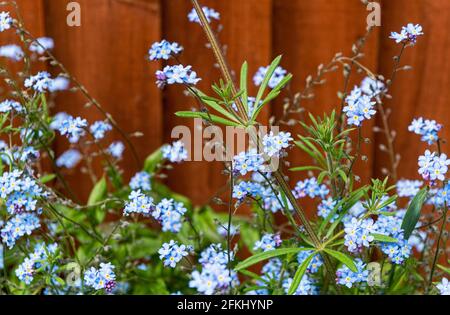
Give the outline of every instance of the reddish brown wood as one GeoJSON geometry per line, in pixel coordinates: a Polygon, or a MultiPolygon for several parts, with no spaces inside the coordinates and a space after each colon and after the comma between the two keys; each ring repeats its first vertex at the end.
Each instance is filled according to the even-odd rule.
{"type": "MultiPolygon", "coordinates": [[[[82,0],[80,2],[82,10],[82,25],[78,27],[69,27],[66,23],[66,5],[69,1],[45,1],[47,35],[53,37],[56,43],[55,54],[76,78],[85,85],[90,92],[114,118],[119,126],[127,133],[143,132],[145,137],[132,139],[142,162],[146,156],[162,144],[162,112],[160,92],[155,86],[153,74],[160,65],[147,61],[147,52],[152,42],[160,38],[160,9],[158,1],[82,0]]],[[[86,100],[81,94],[63,93],[57,100],[57,111],[65,111],[74,115],[82,115],[92,122],[103,117],[94,107],[84,108],[86,100]]],[[[84,198],[91,189],[87,176],[74,175],[71,182],[78,185],[77,189],[84,198]]],[[[125,158],[121,165],[126,169],[126,178],[139,169],[131,157],[130,149],[127,148],[125,158]]],[[[105,146],[113,139],[120,139],[118,132],[113,132],[105,146]]],[[[57,141],[58,147],[66,148],[67,140],[63,139],[57,141]]]]}

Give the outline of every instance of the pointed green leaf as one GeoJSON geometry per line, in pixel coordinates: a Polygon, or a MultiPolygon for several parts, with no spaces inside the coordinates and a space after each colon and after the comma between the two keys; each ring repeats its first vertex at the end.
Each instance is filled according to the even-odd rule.
{"type": "Polygon", "coordinates": [[[249,267],[261,261],[280,256],[288,254],[293,254],[306,250],[311,250],[311,248],[280,248],[282,249],[277,249],[270,251],[263,252],[252,256],[243,261],[236,265],[235,270],[238,271],[249,267]]]}
{"type": "Polygon", "coordinates": [[[354,262],[350,257],[343,253],[334,250],[328,249],[330,248],[325,248],[324,251],[331,256],[335,258],[341,262],[348,267],[351,271],[356,272],[358,272],[358,270],[354,262]]]}
{"type": "Polygon", "coordinates": [[[404,231],[404,238],[407,240],[410,236],[416,225],[420,217],[420,213],[423,206],[427,198],[428,188],[422,188],[413,199],[410,204],[404,217],[401,227],[404,231]]]}
{"type": "Polygon", "coordinates": [[[215,122],[213,123],[236,127],[241,126],[241,124],[231,121],[221,117],[215,115],[202,112],[182,111],[175,113],[176,116],[184,118],[200,118],[205,120],[215,122]]]}
{"type": "Polygon", "coordinates": [[[291,295],[295,293],[311,261],[317,253],[315,251],[305,259],[299,267],[295,274],[292,282],[290,288],[289,286],[288,294],[291,295]]]}

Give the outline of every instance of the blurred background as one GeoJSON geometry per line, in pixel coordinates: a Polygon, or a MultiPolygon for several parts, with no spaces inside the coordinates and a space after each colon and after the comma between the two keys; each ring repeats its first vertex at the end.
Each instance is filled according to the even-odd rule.
{"type": "MultiPolygon", "coordinates": [[[[219,71],[214,66],[212,51],[205,46],[206,39],[199,25],[188,21],[187,15],[192,8],[190,0],[77,0],[81,7],[81,27],[69,27],[66,23],[68,0],[17,0],[27,26],[35,37],[44,36],[52,37],[55,42],[54,54],[103,106],[127,133],[142,132],[145,136],[132,139],[141,160],[163,144],[171,142],[170,135],[173,127],[180,124],[190,124],[189,120],[175,118],[174,111],[188,110],[194,106],[193,100],[183,95],[181,88],[170,87],[163,91],[156,89],[154,74],[164,64],[148,61],[147,53],[152,43],[164,39],[180,43],[186,49],[180,58],[184,65],[190,64],[202,79],[200,87],[208,90],[210,84],[219,79],[219,71]]],[[[251,75],[261,66],[266,66],[277,54],[283,54],[282,67],[295,75],[289,93],[304,91],[307,76],[316,74],[318,64],[328,64],[338,51],[351,57],[353,44],[366,33],[366,19],[369,12],[360,0],[201,0],[200,4],[213,8],[221,14],[220,22],[215,24],[215,29],[220,29],[219,39],[226,48],[229,65],[238,71],[243,61],[248,60],[251,75]]],[[[395,149],[401,156],[398,172],[399,178],[417,178],[417,158],[426,149],[419,137],[408,132],[407,127],[414,117],[422,116],[446,124],[450,122],[450,31],[450,0],[378,0],[382,7],[381,26],[374,29],[363,50],[364,56],[362,62],[372,71],[389,77],[394,63],[393,56],[397,55],[401,47],[388,37],[391,31],[400,31],[401,27],[411,22],[423,25],[425,36],[420,37],[416,46],[407,49],[402,59],[402,64],[412,66],[412,70],[399,72],[391,91],[392,99],[386,101],[386,105],[392,112],[389,118],[391,127],[396,130],[395,149]]],[[[225,182],[222,163],[188,162],[177,166],[169,175],[167,182],[174,191],[187,195],[196,203],[206,203],[225,182]]],[[[383,167],[390,167],[387,154],[378,149],[385,141],[384,135],[373,131],[373,127],[381,124],[378,116],[365,125],[363,136],[370,140],[371,144],[363,144],[363,151],[369,160],[357,162],[357,172],[365,182],[370,176],[381,177],[383,167]]],[[[326,84],[314,88],[315,98],[301,102],[306,111],[318,115],[341,107],[337,92],[345,90],[342,68],[325,75],[326,84]]],[[[86,101],[80,93],[64,92],[56,98],[54,111],[84,116],[91,123],[103,117],[94,107],[85,108],[86,101]]],[[[82,198],[92,189],[86,174],[71,174],[71,183],[82,198]]],[[[122,164],[128,178],[139,170],[128,151],[122,164]]],[[[262,121],[282,112],[282,97],[263,113],[262,121]]],[[[290,152],[290,163],[297,166],[310,161],[295,149],[290,152]]],[[[16,41],[13,32],[1,35],[1,45],[16,41]]],[[[68,146],[65,138],[56,142],[57,152],[62,152],[68,146]]],[[[351,77],[350,88],[359,83],[364,76],[354,73],[351,77]]],[[[41,64],[37,68],[46,69],[55,75],[59,72],[49,65],[41,64]]],[[[294,173],[291,178],[291,186],[306,174],[294,173]]],[[[448,139],[450,135],[450,126],[444,126],[441,136],[448,139]]],[[[296,135],[302,129],[295,127],[289,129],[296,135]]],[[[119,139],[119,134],[114,134],[110,140],[119,139]]],[[[442,151],[450,152],[445,144],[442,151]]],[[[251,93],[257,93],[254,86],[251,93]]]]}

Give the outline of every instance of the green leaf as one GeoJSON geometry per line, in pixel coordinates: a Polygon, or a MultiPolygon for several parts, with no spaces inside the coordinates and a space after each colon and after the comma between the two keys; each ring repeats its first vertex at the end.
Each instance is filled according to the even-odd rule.
{"type": "Polygon", "coordinates": [[[145,160],[144,165],[144,169],[147,173],[152,174],[154,173],[158,165],[160,165],[163,159],[162,148],[160,148],[148,156],[145,160]]]}
{"type": "Polygon", "coordinates": [[[198,89],[195,89],[196,93],[199,95],[203,102],[203,103],[212,108],[234,122],[239,123],[239,120],[231,113],[226,109],[220,105],[217,101],[209,97],[198,89]]]}
{"type": "Polygon", "coordinates": [[[315,250],[314,252],[305,259],[299,267],[295,274],[292,282],[290,287],[287,294],[291,295],[295,293],[311,261],[317,253],[315,250]]]}
{"type": "Polygon", "coordinates": [[[175,113],[176,116],[184,118],[200,118],[209,121],[211,121],[217,124],[221,124],[229,126],[233,126],[236,127],[241,126],[241,124],[231,121],[221,117],[215,115],[202,112],[182,111],[175,113]]]}
{"type": "Polygon", "coordinates": [[[325,247],[324,251],[331,256],[335,258],[347,266],[350,270],[354,272],[358,272],[358,270],[354,262],[350,257],[343,253],[333,250],[326,248],[325,247]]]}
{"type": "Polygon", "coordinates": [[[51,181],[56,178],[56,174],[47,174],[39,178],[39,181],[43,184],[47,183],[51,181]]]}
{"type": "Polygon", "coordinates": [[[242,65],[241,69],[240,80],[240,89],[242,92],[242,98],[241,96],[242,102],[248,114],[248,92],[247,88],[248,70],[248,66],[247,62],[244,62],[242,65]]]}
{"type": "MultiPolygon", "coordinates": [[[[94,205],[104,200],[107,194],[107,184],[105,176],[103,176],[101,180],[95,185],[89,197],[87,206],[91,206],[94,205]]],[[[97,223],[98,223],[102,222],[106,215],[106,210],[99,206],[96,206],[95,208],[89,211],[89,215],[95,219],[97,223]]]]}
{"type": "Polygon", "coordinates": [[[437,264],[437,267],[444,271],[445,272],[450,275],[450,268],[442,266],[443,265],[437,264]]]}
{"type": "Polygon", "coordinates": [[[404,239],[408,240],[418,221],[420,217],[420,213],[423,206],[427,198],[428,188],[422,188],[413,199],[410,204],[404,217],[401,227],[404,231],[404,239]]]}
{"type": "Polygon", "coordinates": [[[277,249],[270,251],[263,252],[252,256],[243,261],[236,265],[235,270],[238,271],[249,267],[261,261],[280,256],[289,254],[293,254],[306,250],[311,250],[311,248],[280,248],[282,249],[277,249]]]}
{"type": "MultiPolygon", "coordinates": [[[[274,60],[269,67],[259,89],[255,102],[255,106],[258,106],[261,100],[269,82],[275,70],[278,66],[280,63],[282,57],[281,55],[274,59],[274,60]]],[[[251,120],[253,121],[256,117],[253,115],[251,120]]]]}
{"type": "Polygon", "coordinates": [[[371,236],[373,236],[375,241],[381,242],[392,243],[397,243],[398,241],[398,239],[387,236],[382,234],[372,233],[371,236]]]}
{"type": "Polygon", "coordinates": [[[87,205],[90,206],[100,202],[104,199],[107,193],[107,183],[105,177],[103,176],[101,180],[97,182],[97,183],[92,190],[89,197],[87,205]]]}
{"type": "Polygon", "coordinates": [[[297,167],[291,168],[288,170],[293,171],[310,171],[315,170],[322,171],[323,169],[319,167],[313,166],[303,166],[301,167],[297,167]]]}

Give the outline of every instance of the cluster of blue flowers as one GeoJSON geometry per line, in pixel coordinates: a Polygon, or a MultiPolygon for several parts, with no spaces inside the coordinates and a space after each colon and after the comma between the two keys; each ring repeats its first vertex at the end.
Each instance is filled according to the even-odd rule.
{"type": "Polygon", "coordinates": [[[13,19],[10,16],[9,12],[2,11],[1,13],[0,11],[0,32],[10,29],[13,23],[13,19]]]}
{"type": "Polygon", "coordinates": [[[374,238],[372,234],[377,232],[377,224],[370,218],[362,220],[357,218],[353,218],[350,222],[345,223],[345,229],[344,227],[345,237],[344,237],[345,241],[344,245],[348,247],[347,248],[349,252],[355,252],[359,250],[363,247],[369,247],[374,238]]]}
{"type": "Polygon", "coordinates": [[[167,40],[163,40],[160,42],[156,42],[152,44],[152,46],[149,51],[149,59],[153,61],[156,60],[160,60],[162,59],[167,60],[169,59],[171,55],[176,55],[183,51],[183,47],[178,44],[179,43],[173,42],[168,42],[167,40]]]}
{"type": "Polygon", "coordinates": [[[155,208],[155,206],[153,202],[153,198],[150,197],[144,194],[139,190],[135,191],[132,191],[128,197],[129,201],[125,205],[124,211],[124,215],[127,216],[133,213],[137,213],[142,214],[146,216],[150,215],[155,208]]]}
{"type": "Polygon", "coordinates": [[[317,180],[315,177],[311,177],[297,183],[293,191],[294,196],[297,198],[302,198],[308,196],[311,198],[319,197],[323,200],[329,193],[329,189],[323,184],[318,184],[317,180]]]}
{"type": "Polygon", "coordinates": [[[437,284],[436,286],[439,291],[441,295],[450,295],[450,283],[447,278],[444,277],[441,282],[442,283],[437,284]]]}
{"type": "Polygon", "coordinates": [[[277,157],[282,155],[283,151],[289,147],[290,143],[293,139],[289,132],[280,132],[276,135],[271,131],[270,133],[265,135],[262,142],[263,144],[263,150],[266,155],[270,157],[277,156],[277,157]]]}
{"type": "MultiPolygon", "coordinates": [[[[273,89],[274,88],[282,81],[287,74],[286,70],[279,66],[275,69],[275,70],[271,78],[269,79],[268,86],[273,89]]],[[[262,83],[269,69],[269,66],[265,67],[260,67],[257,72],[253,77],[253,81],[256,86],[260,86],[262,83]]]]}
{"type": "Polygon", "coordinates": [[[28,212],[42,213],[42,209],[38,207],[38,199],[47,195],[33,178],[18,170],[14,170],[11,172],[4,172],[0,179],[0,197],[6,201],[5,203],[8,213],[15,216],[7,222],[1,231],[1,235],[4,242],[12,249],[17,239],[26,234],[30,235],[33,230],[40,227],[39,219],[36,215],[28,212]]]}
{"type": "Polygon", "coordinates": [[[407,240],[404,239],[402,231],[396,235],[397,242],[393,243],[382,243],[381,248],[382,252],[387,255],[392,262],[396,264],[402,264],[406,259],[410,257],[412,249],[412,247],[407,240]]]}
{"type": "Polygon", "coordinates": [[[172,239],[169,243],[164,243],[161,248],[158,252],[160,256],[160,258],[163,262],[165,266],[170,266],[171,268],[175,268],[178,262],[182,261],[182,258],[188,256],[189,252],[193,250],[192,246],[179,245],[172,239]]]}
{"type": "Polygon", "coordinates": [[[355,264],[358,271],[356,272],[351,271],[347,266],[343,266],[336,271],[337,278],[336,280],[337,284],[346,286],[348,288],[352,288],[356,284],[362,283],[366,283],[368,278],[369,274],[368,270],[366,270],[366,266],[362,260],[356,257],[355,264]]]}
{"type": "Polygon", "coordinates": [[[418,180],[400,180],[396,182],[397,193],[399,197],[407,197],[411,198],[415,196],[419,191],[423,184],[423,182],[418,180]]]}
{"type": "Polygon", "coordinates": [[[261,239],[254,244],[253,250],[257,250],[262,249],[264,252],[273,250],[281,245],[282,241],[280,235],[278,234],[264,234],[261,239]]]}
{"type": "Polygon", "coordinates": [[[421,176],[426,180],[437,181],[435,180],[443,181],[445,180],[445,176],[448,170],[448,166],[450,165],[450,159],[448,159],[446,154],[442,153],[443,154],[439,155],[434,152],[431,152],[427,149],[424,154],[424,155],[420,156],[418,160],[419,169],[418,171],[421,176]]]}
{"type": "Polygon", "coordinates": [[[173,163],[179,163],[188,159],[188,153],[183,142],[179,141],[175,141],[171,145],[167,145],[163,146],[162,151],[163,158],[168,160],[173,163]]]}
{"type": "Polygon", "coordinates": [[[242,152],[237,155],[233,157],[233,172],[237,174],[245,175],[249,172],[253,172],[264,171],[265,169],[263,156],[259,153],[258,153],[256,148],[251,148],[246,152],[242,152]]]}
{"type": "Polygon", "coordinates": [[[34,230],[40,228],[40,224],[39,219],[34,213],[22,213],[15,216],[6,223],[0,232],[2,238],[2,242],[8,246],[9,249],[13,248],[15,244],[18,239],[25,235],[31,235],[34,230]]]}
{"type": "Polygon", "coordinates": [[[282,261],[278,258],[272,258],[262,267],[261,272],[261,278],[256,281],[256,285],[264,288],[249,292],[249,294],[264,295],[268,295],[269,291],[266,287],[268,283],[279,280],[281,273],[282,265],[282,261]]]}
{"type": "Polygon", "coordinates": [[[410,23],[405,26],[403,26],[401,32],[399,33],[395,32],[391,32],[391,34],[390,38],[396,41],[396,43],[408,43],[415,44],[417,40],[418,36],[424,35],[422,26],[418,24],[415,25],[411,23],[410,23]]]}
{"type": "Polygon", "coordinates": [[[366,119],[369,119],[376,114],[376,110],[373,108],[376,102],[372,101],[372,98],[375,97],[384,90],[384,84],[380,81],[374,80],[368,77],[363,80],[363,81],[360,87],[355,86],[351,93],[345,99],[347,105],[343,108],[343,112],[345,112],[347,117],[347,123],[350,125],[360,126],[362,121],[366,119]]]}
{"type": "Polygon", "coordinates": [[[169,231],[174,233],[178,233],[181,230],[183,217],[187,210],[181,202],[177,202],[172,199],[168,199],[164,198],[162,201],[157,204],[152,213],[152,216],[161,223],[163,232],[169,231]]]}
{"type": "Polygon", "coordinates": [[[131,179],[129,184],[130,188],[134,190],[138,190],[140,189],[145,191],[149,191],[151,188],[151,181],[150,183],[151,175],[144,171],[135,174],[131,179]]]}
{"type": "Polygon", "coordinates": [[[110,124],[103,121],[95,121],[90,127],[90,131],[94,138],[97,140],[103,139],[105,137],[105,133],[112,130],[112,126],[110,124]]]}
{"type": "Polygon", "coordinates": [[[13,111],[16,113],[21,113],[23,112],[23,108],[21,104],[19,102],[12,100],[7,99],[7,100],[2,101],[0,104],[0,112],[3,113],[8,113],[12,111],[13,111]]]}
{"type": "Polygon", "coordinates": [[[179,84],[192,85],[196,85],[202,78],[198,78],[196,72],[191,70],[192,66],[175,65],[173,66],[167,66],[162,70],[157,70],[156,75],[157,80],[156,83],[159,88],[162,88],[167,85],[179,84]]]}
{"type": "Polygon", "coordinates": [[[64,119],[58,127],[59,132],[64,136],[64,135],[68,138],[69,142],[74,143],[78,142],[80,138],[84,136],[86,132],[85,128],[87,128],[88,124],[86,119],[82,119],[81,117],[77,117],[75,118],[71,116],[69,116],[65,119],[64,119]]]}
{"type": "Polygon", "coordinates": [[[10,44],[10,45],[1,46],[0,49],[0,57],[3,57],[8,58],[14,61],[18,61],[22,60],[24,56],[24,52],[20,46],[14,44],[10,44]]]}
{"type": "Polygon", "coordinates": [[[100,290],[104,289],[105,291],[110,293],[115,288],[116,284],[116,276],[114,272],[115,266],[110,263],[101,263],[99,269],[92,267],[85,272],[84,277],[84,281],[86,286],[91,287],[96,290],[100,290]]]}
{"type": "MultiPolygon", "coordinates": [[[[220,20],[220,13],[211,8],[204,6],[202,9],[209,23],[212,20],[220,20]]],[[[194,8],[189,12],[188,16],[188,20],[191,22],[199,23],[200,24],[201,22],[195,8],[194,8]]]]}
{"type": "MultiPolygon", "coordinates": [[[[200,254],[199,264],[200,263],[202,267],[201,271],[195,270],[191,273],[191,279],[189,283],[189,288],[195,288],[199,293],[208,295],[226,293],[230,286],[234,286],[239,285],[239,281],[235,271],[231,271],[227,268],[228,262],[228,255],[226,251],[222,250],[221,244],[212,244],[200,254]]],[[[234,260],[234,254],[230,252],[230,262],[234,260]]]]}
{"type": "Polygon", "coordinates": [[[59,156],[56,161],[56,165],[59,167],[64,167],[68,169],[74,168],[77,164],[81,161],[82,157],[81,153],[77,150],[73,149],[69,149],[59,156]]]}
{"type": "Polygon", "coordinates": [[[56,243],[49,245],[44,244],[46,243],[40,243],[35,246],[34,251],[19,265],[15,272],[18,279],[28,285],[34,280],[35,273],[41,270],[45,270],[49,271],[50,266],[49,262],[49,258],[57,254],[58,246],[56,243]]]}
{"type": "Polygon", "coordinates": [[[42,71],[37,73],[37,74],[26,79],[25,78],[24,86],[27,88],[32,88],[36,91],[40,93],[47,91],[50,87],[52,83],[52,81],[51,77],[49,73],[45,71],[42,71]]]}
{"type": "MultiPolygon", "coordinates": [[[[338,201],[333,199],[332,197],[328,197],[327,199],[323,199],[318,206],[318,210],[317,212],[318,216],[322,217],[322,218],[326,219],[334,209],[338,203],[338,201]]],[[[330,217],[330,222],[333,223],[339,216],[339,214],[337,210],[336,212],[331,219],[330,217]]]]}
{"type": "Polygon", "coordinates": [[[233,198],[239,199],[237,200],[239,201],[243,201],[247,196],[258,197],[263,195],[265,190],[265,189],[260,183],[249,181],[242,181],[233,186],[233,198]]]}
{"type": "Polygon", "coordinates": [[[425,119],[425,120],[421,117],[413,120],[408,129],[409,131],[422,136],[421,140],[428,143],[430,145],[434,143],[438,140],[438,132],[442,129],[442,125],[437,123],[435,120],[431,120],[425,119]]]}

